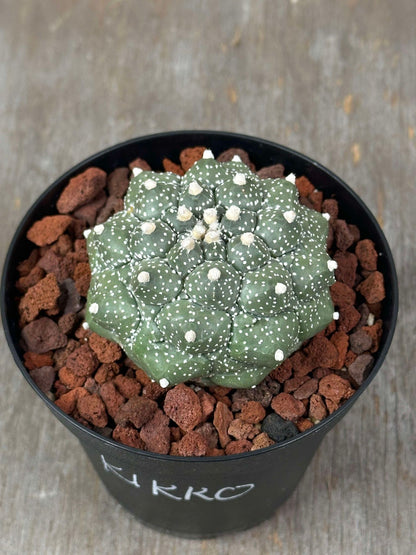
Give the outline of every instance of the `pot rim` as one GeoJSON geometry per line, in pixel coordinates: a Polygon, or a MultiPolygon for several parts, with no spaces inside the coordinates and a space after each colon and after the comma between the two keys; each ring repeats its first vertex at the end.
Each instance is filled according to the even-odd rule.
{"type": "Polygon", "coordinates": [[[349,410],[375,377],[383,363],[392,342],[397,320],[399,305],[398,280],[392,253],[383,231],[372,212],[354,190],[333,172],[318,162],[300,152],[275,142],[254,136],[232,132],[211,130],[179,130],[155,133],[129,139],[103,149],[89,156],[69,169],[56,179],[31,205],[19,223],[11,240],[4,262],[0,290],[1,315],[6,339],[14,360],[25,379],[58,418],[67,422],[69,428],[75,428],[82,434],[101,441],[113,448],[118,448],[133,455],[139,455],[162,461],[180,461],[192,464],[196,462],[206,464],[212,462],[231,462],[237,459],[265,455],[277,449],[282,449],[289,445],[318,433],[324,433],[349,410]],[[15,346],[6,311],[7,298],[6,292],[10,264],[22,230],[35,211],[35,209],[50,192],[89,165],[93,165],[98,158],[111,154],[115,151],[140,142],[148,142],[159,138],[192,137],[200,137],[202,142],[205,137],[219,138],[224,137],[235,139],[237,144],[240,140],[256,142],[258,146],[262,145],[279,150],[287,155],[294,156],[324,172],[346,191],[360,206],[376,230],[390,270],[392,280],[391,303],[391,323],[384,341],[375,355],[376,359],[368,376],[351,397],[338,409],[308,430],[302,432],[291,438],[267,447],[243,453],[207,457],[167,455],[150,452],[128,446],[106,437],[84,426],[60,409],[32,380],[15,346]]]}

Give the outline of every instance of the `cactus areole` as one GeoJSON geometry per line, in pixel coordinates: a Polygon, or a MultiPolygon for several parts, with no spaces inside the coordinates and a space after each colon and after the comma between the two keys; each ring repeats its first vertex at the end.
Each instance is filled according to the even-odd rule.
{"type": "Polygon", "coordinates": [[[335,263],[326,252],[328,217],[300,204],[293,175],[277,179],[260,179],[236,156],[231,162],[219,163],[207,149],[202,157],[181,177],[171,172],[135,171],[125,198],[124,210],[85,233],[92,275],[87,301],[86,320],[91,330],[120,344],[130,358],[152,378],[164,387],[191,380],[235,388],[245,388],[255,386],[305,341],[323,329],[332,321],[335,314],[328,287],[334,282],[335,263]]]}

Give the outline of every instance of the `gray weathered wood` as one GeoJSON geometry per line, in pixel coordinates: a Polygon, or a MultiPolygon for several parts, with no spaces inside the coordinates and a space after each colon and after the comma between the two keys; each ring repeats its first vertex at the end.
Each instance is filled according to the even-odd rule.
{"type": "Polygon", "coordinates": [[[414,228],[416,157],[416,9],[414,0],[346,0],[216,1],[50,0],[2,0],[0,8],[0,124],[1,260],[18,221],[35,198],[58,175],[88,154],[130,137],[163,130],[193,128],[225,129],[256,135],[284,143],[322,162],[350,183],[379,218],[395,254],[401,289],[401,313],[397,333],[383,370],[352,411],[325,440],[296,492],[271,520],[247,532],[206,541],[177,539],[151,530],[138,523],[107,494],[75,440],[46,409],[17,372],[1,333],[1,383],[0,552],[9,554],[140,553],[240,554],[244,553],[331,554],[369,553],[406,555],[414,552],[416,509],[415,383],[415,260],[414,228]]]}

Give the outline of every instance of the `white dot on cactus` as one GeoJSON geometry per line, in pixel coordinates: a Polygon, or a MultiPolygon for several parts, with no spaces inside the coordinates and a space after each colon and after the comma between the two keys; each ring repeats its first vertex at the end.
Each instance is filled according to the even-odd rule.
{"type": "Polygon", "coordinates": [[[327,266],[330,271],[333,271],[338,268],[338,265],[336,261],[334,260],[330,260],[327,262],[327,266]]]}
{"type": "Polygon", "coordinates": [[[203,189],[196,181],[192,181],[189,185],[188,190],[189,194],[193,196],[196,196],[200,194],[203,190],[203,189]]]}
{"type": "Polygon", "coordinates": [[[339,312],[335,311],[333,314],[333,318],[334,320],[338,320],[340,316],[339,312]]]}
{"type": "Polygon", "coordinates": [[[149,272],[145,271],[141,271],[138,275],[138,279],[137,277],[139,283],[148,283],[150,280],[150,276],[149,272]]]}
{"type": "Polygon", "coordinates": [[[330,219],[330,214],[326,212],[324,213],[322,213],[322,215],[325,219],[329,221],[330,219]]]}
{"type": "Polygon", "coordinates": [[[141,225],[141,229],[142,231],[145,235],[149,235],[151,234],[155,231],[156,227],[156,224],[153,222],[145,222],[141,225]]]}
{"type": "Polygon", "coordinates": [[[246,246],[251,246],[249,245],[253,244],[255,238],[254,234],[250,232],[245,232],[247,233],[243,233],[240,237],[241,243],[246,246]]]}
{"type": "Polygon", "coordinates": [[[296,212],[292,210],[291,210],[283,212],[283,215],[285,219],[288,223],[292,223],[295,220],[296,216],[296,212]]]}
{"type": "Polygon", "coordinates": [[[196,333],[194,330],[190,330],[185,333],[185,340],[189,343],[191,343],[195,341],[196,339],[196,333]]]}
{"type": "Polygon", "coordinates": [[[284,283],[278,282],[275,287],[275,293],[278,294],[282,294],[286,293],[287,289],[287,287],[284,283]]]}
{"type": "Polygon", "coordinates": [[[214,157],[213,153],[210,149],[206,149],[203,154],[203,159],[213,159],[214,157]]]}
{"type": "Polygon", "coordinates": [[[189,252],[194,249],[195,245],[195,240],[191,237],[185,237],[181,242],[181,247],[189,252]]]}
{"type": "Polygon", "coordinates": [[[241,210],[238,206],[234,205],[231,205],[227,210],[225,214],[226,219],[227,219],[231,221],[236,221],[240,218],[241,210]]]}
{"type": "Polygon", "coordinates": [[[104,225],[102,224],[98,224],[93,228],[94,232],[98,235],[101,235],[103,233],[104,229],[104,225]]]}
{"type": "Polygon", "coordinates": [[[132,172],[133,176],[135,177],[141,174],[144,171],[140,168],[138,167],[133,167],[132,172]]]}
{"type": "Polygon", "coordinates": [[[89,308],[89,312],[92,314],[97,314],[98,312],[99,307],[97,303],[92,303],[89,308]]]}
{"type": "Polygon", "coordinates": [[[186,206],[182,205],[178,207],[177,215],[177,219],[182,222],[184,222],[189,221],[192,217],[192,213],[186,206]]]}
{"type": "Polygon", "coordinates": [[[203,218],[205,222],[209,225],[214,223],[217,222],[217,212],[215,208],[208,208],[204,210],[203,214],[203,218]]]}
{"type": "Polygon", "coordinates": [[[295,184],[296,178],[296,177],[294,173],[290,173],[285,179],[290,182],[290,183],[295,184]]]}
{"type": "Polygon", "coordinates": [[[169,381],[165,378],[163,378],[159,380],[159,385],[163,388],[165,388],[169,386],[169,381]]]}
{"type": "Polygon", "coordinates": [[[221,271],[217,268],[213,267],[215,268],[211,268],[208,273],[208,279],[211,281],[217,281],[221,276],[221,271]]]}
{"type": "Polygon", "coordinates": [[[284,354],[282,350],[281,349],[277,349],[275,352],[274,357],[277,362],[280,362],[284,360],[284,354]]]}
{"type": "Polygon", "coordinates": [[[244,174],[242,173],[236,173],[233,178],[233,183],[241,186],[246,184],[246,178],[244,174]]]}
{"type": "Polygon", "coordinates": [[[199,221],[194,227],[191,232],[193,238],[197,240],[201,239],[204,237],[206,230],[205,226],[200,222],[199,221]]]}
{"type": "Polygon", "coordinates": [[[157,185],[156,181],[150,178],[143,182],[144,187],[148,190],[150,190],[154,189],[157,185]]]}
{"type": "Polygon", "coordinates": [[[242,162],[242,160],[240,156],[238,155],[234,155],[232,159],[233,162],[242,162]]]}
{"type": "Polygon", "coordinates": [[[83,322],[82,327],[84,330],[88,330],[89,329],[89,325],[88,322],[83,322]]]}
{"type": "Polygon", "coordinates": [[[91,233],[91,229],[88,229],[84,230],[83,234],[86,239],[88,238],[88,237],[91,233]]]}

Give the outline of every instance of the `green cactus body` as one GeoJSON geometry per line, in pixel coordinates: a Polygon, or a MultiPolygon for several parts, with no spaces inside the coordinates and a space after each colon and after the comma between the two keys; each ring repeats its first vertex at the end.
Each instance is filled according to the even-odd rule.
{"type": "Polygon", "coordinates": [[[292,178],[259,180],[238,158],[226,163],[217,162],[210,151],[205,151],[204,157],[181,177],[171,173],[139,172],[132,179],[125,200],[125,209],[86,233],[92,276],[87,302],[86,319],[90,328],[105,337],[117,341],[133,361],[163,386],[198,379],[204,383],[246,388],[257,384],[306,340],[327,326],[335,315],[328,287],[334,282],[335,263],[326,253],[328,222],[326,217],[300,204],[292,178]]]}

